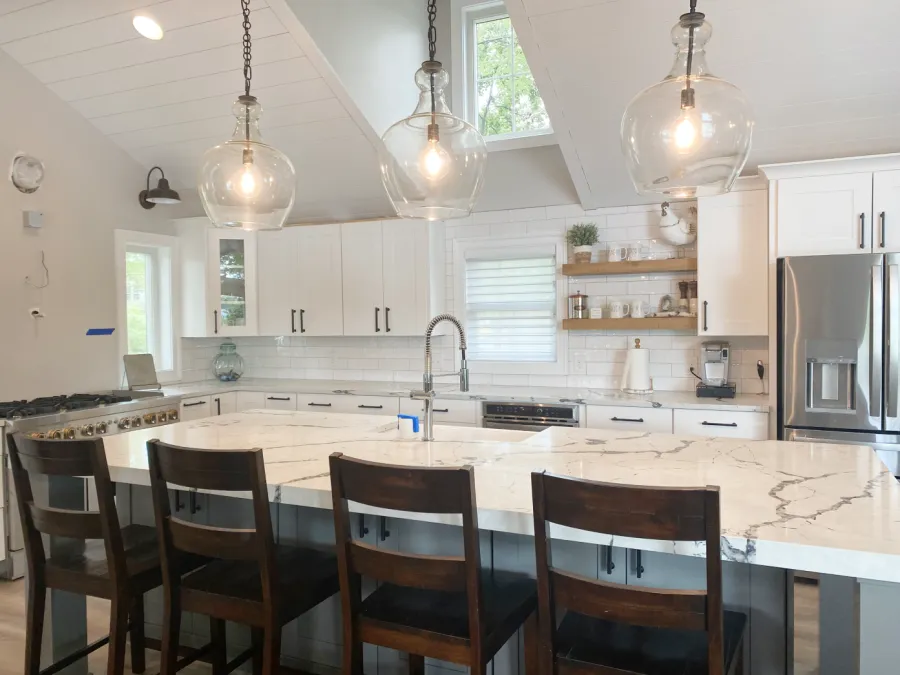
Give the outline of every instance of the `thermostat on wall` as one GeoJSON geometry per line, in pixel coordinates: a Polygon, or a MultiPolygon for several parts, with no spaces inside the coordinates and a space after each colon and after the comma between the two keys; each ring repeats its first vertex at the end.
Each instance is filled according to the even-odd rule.
{"type": "Polygon", "coordinates": [[[27,228],[42,228],[43,224],[43,213],[38,211],[33,211],[27,210],[23,212],[23,225],[27,228]]]}

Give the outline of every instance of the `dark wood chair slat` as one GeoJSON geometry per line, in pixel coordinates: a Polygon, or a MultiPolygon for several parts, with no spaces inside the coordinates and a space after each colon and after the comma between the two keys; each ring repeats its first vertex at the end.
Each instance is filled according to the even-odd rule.
{"type": "Polygon", "coordinates": [[[36,529],[43,534],[54,536],[82,539],[103,539],[103,522],[99,513],[91,512],[82,512],[50,507],[40,507],[32,503],[29,506],[30,515],[36,529]]]}
{"type": "Polygon", "coordinates": [[[385,582],[401,585],[413,585],[417,588],[448,591],[464,591],[466,587],[466,567],[464,558],[456,556],[433,556],[397,553],[376,548],[370,545],[354,541],[349,548],[349,555],[353,569],[359,574],[385,582]]]}

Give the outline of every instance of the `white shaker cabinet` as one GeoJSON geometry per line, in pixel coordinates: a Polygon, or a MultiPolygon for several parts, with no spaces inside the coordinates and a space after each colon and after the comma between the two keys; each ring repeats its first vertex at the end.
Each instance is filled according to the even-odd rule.
{"type": "Polygon", "coordinates": [[[872,239],[874,252],[900,252],[900,170],[880,171],[874,174],[873,189],[873,230],[872,239]]]}
{"type": "Polygon", "coordinates": [[[185,422],[208,417],[215,414],[211,409],[211,396],[202,396],[182,399],[180,405],[180,414],[179,421],[185,422]]]}
{"type": "Polygon", "coordinates": [[[443,302],[445,270],[443,252],[446,245],[439,224],[416,221],[392,220],[377,222],[346,223],[341,225],[344,335],[361,336],[417,336],[422,334],[433,315],[440,313],[443,302]]]}
{"type": "Polygon", "coordinates": [[[776,230],[777,256],[868,253],[872,251],[872,172],[790,178],[777,180],[776,195],[777,226],[776,230]]]}
{"type": "Polygon", "coordinates": [[[235,412],[242,412],[250,410],[260,410],[265,408],[265,394],[261,392],[239,391],[236,394],[236,408],[235,412]]]}
{"type": "Polygon", "coordinates": [[[343,334],[341,235],[341,225],[294,226],[273,232],[258,233],[259,319],[259,335],[271,335],[338,336],[343,334]]]}
{"type": "Polygon", "coordinates": [[[211,395],[211,413],[214,415],[223,415],[232,413],[237,411],[237,392],[225,392],[211,395]]]}
{"type": "Polygon", "coordinates": [[[177,221],[181,260],[182,337],[245,336],[257,334],[257,257],[255,232],[211,228],[208,218],[193,218],[177,221]]]}
{"type": "Polygon", "coordinates": [[[768,336],[768,203],[766,190],[735,191],[719,196],[698,199],[698,332],[702,336],[768,336]]]}

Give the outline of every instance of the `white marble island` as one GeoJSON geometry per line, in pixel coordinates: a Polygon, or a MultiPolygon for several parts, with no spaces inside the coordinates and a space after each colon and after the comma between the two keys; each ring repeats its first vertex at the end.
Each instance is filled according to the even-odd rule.
{"type": "MultiPolygon", "coordinates": [[[[112,479],[120,484],[119,506],[126,521],[152,523],[145,443],[152,437],[177,445],[213,449],[262,447],[279,539],[333,542],[328,456],[335,451],[371,461],[424,466],[474,465],[483,559],[498,567],[533,571],[530,472],[539,470],[595,480],[659,486],[717,485],[721,487],[725,602],[750,616],[749,660],[751,673],[790,673],[789,593],[790,570],[803,570],[852,579],[864,579],[880,601],[900,595],[900,487],[871,450],[859,447],[703,438],[591,429],[551,429],[537,433],[437,426],[433,443],[401,439],[392,417],[253,411],[116,435],[105,440],[112,479]]],[[[624,540],[560,529],[555,532],[554,563],[595,578],[647,586],[700,587],[704,586],[703,544],[624,540]]],[[[460,543],[458,521],[451,517],[378,512],[359,506],[359,536],[375,545],[427,553],[455,554],[460,543]]],[[[285,662],[323,673],[341,663],[337,602],[286,628],[285,662]]],[[[237,525],[234,520],[249,516],[246,499],[181,493],[182,516],[214,525],[237,525]]],[[[871,632],[862,635],[859,671],[868,675],[893,672],[881,652],[892,645],[891,625],[878,628],[885,618],[896,621],[899,611],[878,606],[871,632]]],[[[403,672],[402,655],[374,647],[366,654],[366,672],[387,675],[403,672]]],[[[509,644],[495,660],[495,675],[520,674],[519,644],[509,644]]],[[[188,622],[186,640],[203,641],[206,621],[188,622]]],[[[428,668],[443,675],[455,671],[452,665],[434,662],[428,668]]],[[[869,596],[861,594],[861,626],[866,626],[869,596]]]]}

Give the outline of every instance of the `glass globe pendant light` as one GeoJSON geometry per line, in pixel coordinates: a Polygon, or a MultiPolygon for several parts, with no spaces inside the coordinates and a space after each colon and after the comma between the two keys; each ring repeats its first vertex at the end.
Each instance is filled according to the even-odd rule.
{"type": "Polygon", "coordinates": [[[418,105],[410,116],[392,125],[383,136],[379,156],[384,186],[398,214],[402,217],[435,220],[465,217],[470,214],[482,187],[487,154],[484,140],[476,127],[452,115],[444,96],[444,89],[448,86],[449,78],[441,63],[435,60],[436,42],[435,18],[436,14],[435,0],[428,0],[427,8],[429,23],[429,58],[416,73],[415,81],[420,90],[418,105]]]}
{"type": "Polygon", "coordinates": [[[628,170],[638,193],[676,198],[717,195],[728,192],[743,168],[749,155],[754,124],[749,102],[737,87],[711,74],[707,67],[704,47],[711,37],[712,29],[704,14],[696,11],[696,0],[691,0],[690,11],[682,16],[671,32],[672,40],[678,50],[672,70],[664,80],[642,91],[627,106],[621,123],[621,140],[628,170]]]}
{"type": "Polygon", "coordinates": [[[256,98],[250,94],[252,74],[249,0],[241,0],[244,34],[243,43],[245,91],[234,103],[232,110],[237,120],[231,139],[210,149],[204,154],[199,174],[198,189],[206,214],[217,227],[236,228],[251,230],[278,229],[282,227],[293,205],[296,191],[296,177],[293,165],[285,154],[262,141],[259,129],[259,121],[262,109],[256,98]]]}

